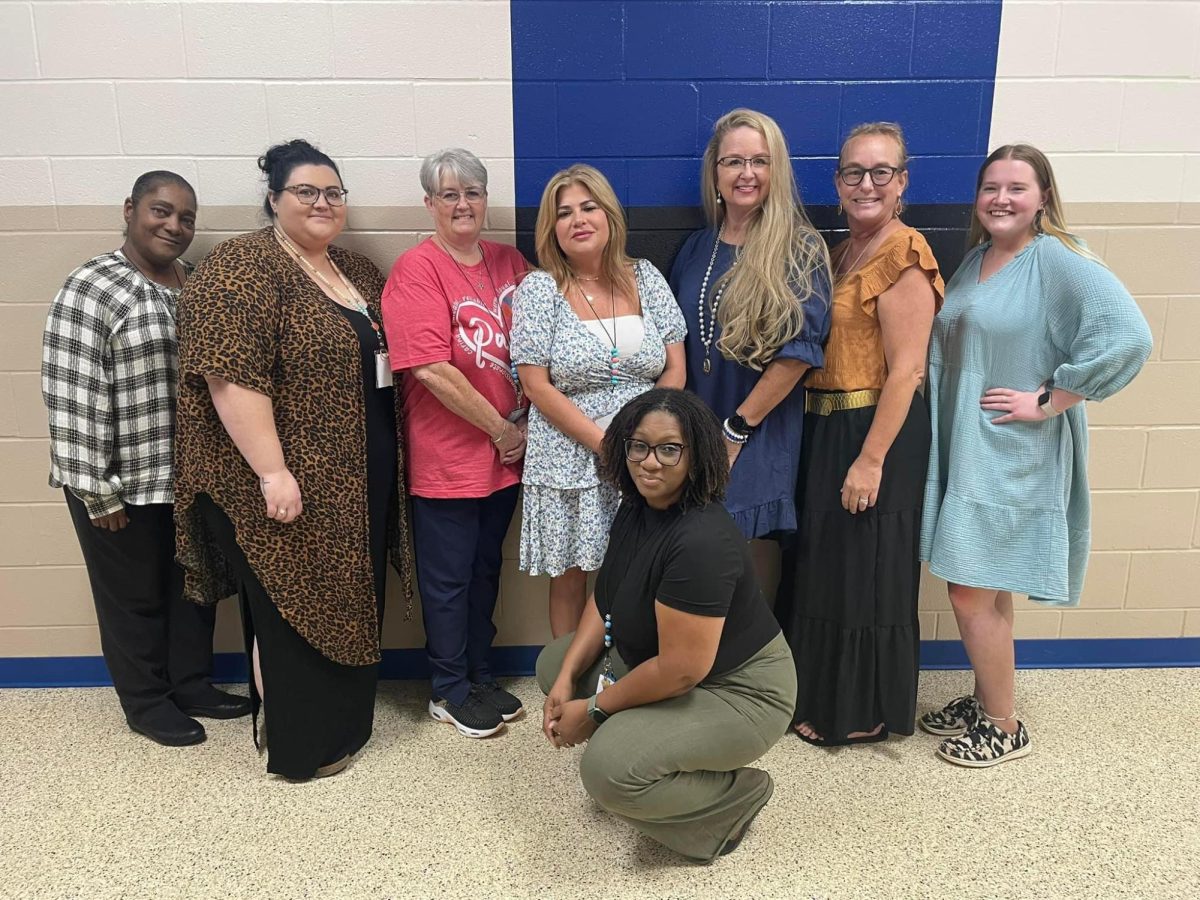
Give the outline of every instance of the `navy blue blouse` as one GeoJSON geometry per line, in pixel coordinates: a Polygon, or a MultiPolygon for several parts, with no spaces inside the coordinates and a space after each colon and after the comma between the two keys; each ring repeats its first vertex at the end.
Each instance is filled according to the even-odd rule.
{"type": "MultiPolygon", "coordinates": [[[[749,539],[797,529],[794,497],[802,442],[805,391],[801,383],[770,412],[741,451],[732,471],[724,505],[745,537],[749,539]]],[[[710,374],[703,373],[704,349],[700,334],[699,294],[717,233],[710,227],[692,234],[681,248],[672,267],[670,285],[686,319],[687,388],[699,395],[722,420],[734,414],[763,373],[724,358],[716,346],[722,332],[718,323],[713,331],[710,374]]],[[[803,300],[804,322],[801,332],[779,350],[774,359],[797,359],[817,369],[824,365],[823,345],[830,329],[830,285],[825,271],[815,273],[813,294],[803,300]]],[[[736,248],[722,241],[709,281],[709,303],[712,284],[733,264],[736,248]]]]}

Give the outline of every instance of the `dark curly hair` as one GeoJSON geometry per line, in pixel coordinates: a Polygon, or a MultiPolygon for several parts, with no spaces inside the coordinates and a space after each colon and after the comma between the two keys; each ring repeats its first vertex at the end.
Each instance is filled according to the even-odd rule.
{"type": "Polygon", "coordinates": [[[666,388],[654,388],[636,397],[624,405],[609,425],[602,443],[599,470],[601,478],[617,487],[622,496],[630,498],[640,496],[626,462],[624,441],[631,437],[645,416],[653,412],[665,412],[677,420],[687,449],[688,479],[680,502],[683,509],[697,508],[723,499],[729,478],[729,466],[720,423],[714,413],[700,398],[690,391],[666,388]]]}
{"type": "Polygon", "coordinates": [[[287,185],[287,181],[294,168],[303,165],[327,166],[332,169],[341,181],[340,171],[334,160],[304,139],[294,139],[271,147],[258,160],[258,166],[267,178],[268,195],[263,202],[264,212],[269,220],[275,218],[270,202],[270,193],[279,193],[287,185]]]}

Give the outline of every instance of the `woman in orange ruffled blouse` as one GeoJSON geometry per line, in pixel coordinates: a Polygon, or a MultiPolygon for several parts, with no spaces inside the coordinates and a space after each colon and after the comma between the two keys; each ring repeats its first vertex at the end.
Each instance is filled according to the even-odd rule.
{"type": "Polygon", "coordinates": [[[917,604],[919,581],[918,547],[923,489],[931,436],[928,410],[918,390],[924,377],[932,320],[943,299],[944,284],[931,251],[922,235],[899,219],[908,182],[906,146],[900,127],[887,122],[856,126],[843,144],[835,181],[850,235],[831,252],[834,286],[831,332],[825,349],[825,365],[809,377],[800,473],[797,486],[798,533],[793,565],[786,566],[778,610],[797,664],[799,686],[794,728],[803,740],[821,746],[882,741],[892,732],[913,734],[919,655],[917,604]]]}

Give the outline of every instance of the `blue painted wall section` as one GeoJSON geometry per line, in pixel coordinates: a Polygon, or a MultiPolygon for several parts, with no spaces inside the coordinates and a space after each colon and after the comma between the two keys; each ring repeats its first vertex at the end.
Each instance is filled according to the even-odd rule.
{"type": "Polygon", "coordinates": [[[918,204],[959,204],[971,202],[975,172],[987,151],[1001,11],[1001,1],[951,2],[916,0],[869,2],[754,2],[631,0],[511,0],[517,206],[536,207],[548,175],[571,162],[589,161],[606,172],[626,207],[697,206],[699,159],[715,119],[735,105],[755,107],[778,119],[787,136],[806,203],[835,205],[832,171],[842,135],[856,123],[877,119],[900,121],[908,135],[913,161],[909,201],[918,204]]]}

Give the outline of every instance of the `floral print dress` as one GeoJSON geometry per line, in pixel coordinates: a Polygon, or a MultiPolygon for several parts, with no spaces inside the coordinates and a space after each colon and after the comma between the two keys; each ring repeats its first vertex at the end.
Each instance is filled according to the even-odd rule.
{"type": "MultiPolygon", "coordinates": [[[[510,350],[513,364],[548,367],[551,383],[593,421],[612,415],[631,399],[652,387],[666,365],[666,344],[682,342],[686,334],[685,322],[665,278],[649,261],[639,260],[634,266],[645,335],[637,351],[619,357],[618,368],[627,378],[611,383],[610,350],[579,318],[551,276],[542,270],[526,276],[516,292],[510,350]]],[[[575,566],[589,572],[599,568],[606,548],[609,528],[620,500],[615,488],[600,481],[595,453],[560,431],[534,406],[530,410],[525,461],[520,556],[520,570],[533,574],[559,575],[575,566]]]]}

